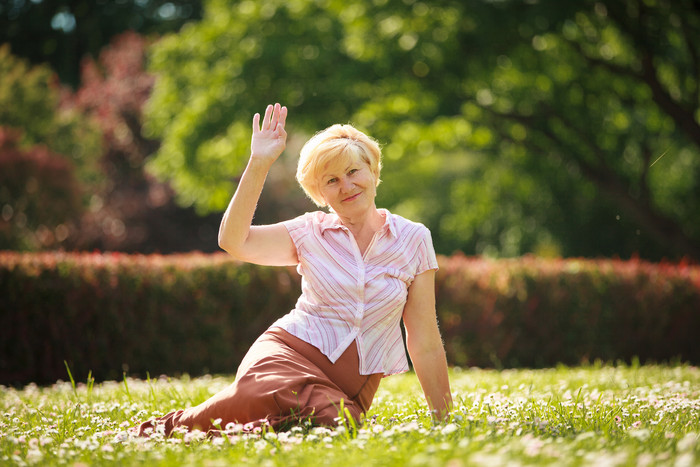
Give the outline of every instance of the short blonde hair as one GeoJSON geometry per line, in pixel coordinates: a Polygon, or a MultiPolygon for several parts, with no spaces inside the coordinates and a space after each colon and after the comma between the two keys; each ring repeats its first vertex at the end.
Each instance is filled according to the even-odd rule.
{"type": "Polygon", "coordinates": [[[317,206],[324,207],[326,203],[320,192],[319,178],[323,170],[331,164],[340,164],[360,160],[367,164],[375,180],[376,185],[380,184],[381,158],[381,150],[377,141],[348,124],[335,124],[317,133],[301,148],[296,176],[297,180],[307,195],[317,206]]]}

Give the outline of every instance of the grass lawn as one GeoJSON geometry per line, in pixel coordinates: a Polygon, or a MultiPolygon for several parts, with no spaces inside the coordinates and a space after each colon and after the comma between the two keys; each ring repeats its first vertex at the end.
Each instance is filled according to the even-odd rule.
{"type": "Polygon", "coordinates": [[[145,419],[200,402],[232,381],[232,377],[135,379],[97,384],[60,382],[50,387],[0,388],[0,465],[66,464],[71,465],[119,464],[184,465],[329,465],[338,466],[444,465],[452,467],[478,465],[660,465],[683,466],[700,465],[700,370],[696,367],[682,366],[598,366],[536,370],[451,370],[451,382],[456,405],[451,421],[434,425],[427,413],[416,377],[413,373],[385,378],[365,422],[358,430],[296,427],[287,432],[244,434],[231,427],[226,437],[207,438],[201,433],[178,434],[168,439],[156,434],[148,440],[127,434],[126,429],[145,419]]]}

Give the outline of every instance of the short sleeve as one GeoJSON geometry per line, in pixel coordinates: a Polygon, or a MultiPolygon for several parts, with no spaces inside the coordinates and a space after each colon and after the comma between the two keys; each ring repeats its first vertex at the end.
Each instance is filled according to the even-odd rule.
{"type": "Polygon", "coordinates": [[[311,213],[307,213],[281,223],[286,227],[295,246],[299,250],[304,238],[309,233],[309,225],[311,221],[311,213]]]}
{"type": "Polygon", "coordinates": [[[429,270],[435,270],[439,269],[430,231],[426,226],[422,226],[422,237],[418,247],[418,256],[417,254],[418,263],[416,271],[416,275],[418,275],[429,270]]]}

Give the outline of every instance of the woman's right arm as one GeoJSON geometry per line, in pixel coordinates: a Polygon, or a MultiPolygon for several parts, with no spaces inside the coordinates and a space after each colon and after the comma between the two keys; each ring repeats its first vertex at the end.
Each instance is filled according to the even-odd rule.
{"type": "Polygon", "coordinates": [[[218,238],[219,246],[237,259],[257,264],[282,266],[287,265],[296,265],[298,261],[295,247],[285,226],[281,223],[261,226],[252,226],[253,216],[269,169],[286,147],[286,135],[285,128],[287,108],[276,104],[267,107],[261,124],[259,113],[253,117],[253,133],[251,143],[251,156],[233,197],[224,215],[220,226],[218,238]]]}

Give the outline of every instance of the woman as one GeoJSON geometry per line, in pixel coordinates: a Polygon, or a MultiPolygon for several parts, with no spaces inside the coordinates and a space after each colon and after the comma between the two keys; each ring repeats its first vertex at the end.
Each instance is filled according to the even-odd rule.
{"type": "MultiPolygon", "coordinates": [[[[404,320],[407,347],[430,409],[437,419],[446,419],[452,404],[445,355],[436,320],[434,282],[437,264],[428,229],[375,206],[375,199],[381,166],[379,146],[375,141],[349,125],[335,125],[310,138],[301,152],[296,178],[309,197],[319,206],[328,206],[331,212],[309,212],[295,219],[271,225],[252,226],[252,219],[269,169],[286,147],[286,108],[277,104],[268,106],[261,123],[259,113],[254,116],[250,159],[235,193],[223,217],[219,234],[219,246],[237,259],[261,265],[296,266],[302,277],[302,294],[293,310],[273,324],[252,346],[244,358],[232,385],[196,407],[175,411],[159,419],[168,435],[176,425],[208,431],[232,422],[252,427],[268,424],[276,430],[307,419],[318,425],[336,425],[341,417],[352,417],[357,423],[370,406],[382,377],[408,370],[399,323],[404,320]]],[[[148,421],[140,426],[140,434],[154,423],[148,421]]]]}

